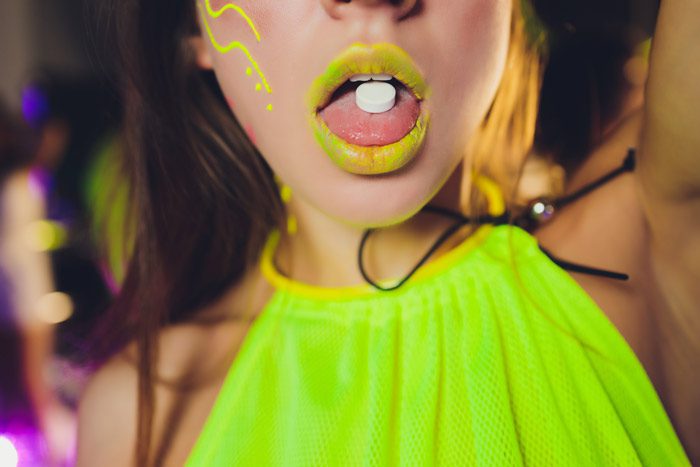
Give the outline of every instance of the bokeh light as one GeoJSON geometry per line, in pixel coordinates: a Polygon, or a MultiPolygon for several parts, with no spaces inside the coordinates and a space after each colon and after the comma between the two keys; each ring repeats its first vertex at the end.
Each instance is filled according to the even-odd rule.
{"type": "Polygon", "coordinates": [[[36,310],[38,318],[42,321],[49,324],[59,324],[68,320],[73,315],[74,309],[73,301],[69,295],[61,292],[53,292],[42,297],[37,303],[36,310]]]}
{"type": "Polygon", "coordinates": [[[66,240],[67,234],[65,227],[56,222],[45,220],[42,220],[33,222],[27,226],[26,239],[29,248],[34,251],[41,252],[52,251],[57,249],[64,245],[66,240]]]}
{"type": "Polygon", "coordinates": [[[46,97],[39,87],[35,86],[27,86],[22,93],[22,109],[25,120],[31,125],[36,126],[45,118],[49,110],[49,105],[46,97]]]}
{"type": "Polygon", "coordinates": [[[19,458],[17,450],[12,442],[6,436],[0,435],[0,466],[5,467],[17,467],[19,460],[19,458]]]}

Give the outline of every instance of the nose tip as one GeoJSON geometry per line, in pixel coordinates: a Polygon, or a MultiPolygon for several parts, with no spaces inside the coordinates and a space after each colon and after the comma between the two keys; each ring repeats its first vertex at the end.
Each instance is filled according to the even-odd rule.
{"type": "Polygon", "coordinates": [[[331,17],[338,19],[345,17],[359,11],[382,8],[391,10],[392,16],[396,19],[401,19],[409,15],[416,7],[419,0],[320,0],[322,5],[331,17]]]}

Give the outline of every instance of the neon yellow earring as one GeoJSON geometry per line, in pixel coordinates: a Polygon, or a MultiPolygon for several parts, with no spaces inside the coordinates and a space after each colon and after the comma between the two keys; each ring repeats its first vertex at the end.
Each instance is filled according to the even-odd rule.
{"type": "MultiPolygon", "coordinates": [[[[280,197],[282,201],[285,205],[288,205],[290,201],[292,196],[292,192],[290,187],[281,181],[279,178],[275,177],[278,183],[280,191],[280,197]]],[[[298,229],[298,223],[296,217],[292,214],[288,214],[287,219],[287,234],[293,235],[297,233],[298,229]]]]}

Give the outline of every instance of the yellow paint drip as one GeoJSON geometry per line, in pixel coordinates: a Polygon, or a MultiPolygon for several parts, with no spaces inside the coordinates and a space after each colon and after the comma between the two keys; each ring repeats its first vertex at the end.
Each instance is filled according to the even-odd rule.
{"type": "Polygon", "coordinates": [[[214,11],[211,6],[210,0],[205,0],[207,12],[211,17],[215,19],[219,17],[228,10],[233,10],[237,12],[247,23],[254,34],[258,42],[262,41],[261,40],[260,35],[257,30],[252,20],[242,8],[237,5],[233,3],[228,3],[218,10],[214,11]]]}
{"type": "Polygon", "coordinates": [[[288,185],[284,184],[283,184],[280,190],[280,197],[283,202],[283,203],[288,204],[291,199],[292,194],[291,189],[288,185]]]}

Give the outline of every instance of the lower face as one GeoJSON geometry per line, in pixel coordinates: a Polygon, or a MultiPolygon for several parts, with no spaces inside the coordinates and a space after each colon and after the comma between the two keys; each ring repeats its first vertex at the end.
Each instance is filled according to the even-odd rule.
{"type": "Polygon", "coordinates": [[[340,2],[329,0],[243,0],[233,3],[222,0],[198,0],[201,24],[217,78],[233,112],[274,171],[290,187],[296,198],[336,220],[363,227],[387,226],[406,219],[423,207],[440,189],[464,157],[467,142],[487,112],[502,76],[507,52],[512,0],[424,0],[410,15],[400,18],[391,2],[340,2]],[[374,96],[365,91],[381,90],[374,96]]]}

